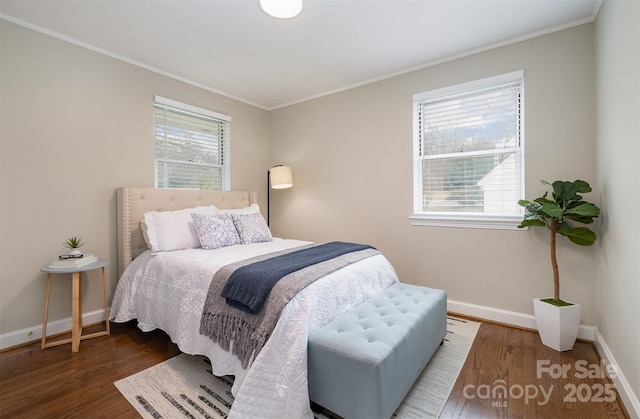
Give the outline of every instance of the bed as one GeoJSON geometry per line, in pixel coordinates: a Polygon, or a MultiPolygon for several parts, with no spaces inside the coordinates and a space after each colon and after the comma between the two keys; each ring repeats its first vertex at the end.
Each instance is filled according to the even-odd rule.
{"type": "MultiPolygon", "coordinates": [[[[150,227],[142,222],[146,214],[173,214],[184,209],[215,207],[215,211],[235,212],[241,214],[259,211],[256,192],[170,190],[125,187],[117,189],[118,247],[118,267],[120,276],[111,307],[111,319],[116,322],[136,321],[142,331],[164,330],[184,353],[209,357],[214,375],[233,375],[235,379],[232,389],[235,398],[229,418],[311,418],[307,379],[307,350],[308,336],[335,318],[398,281],[394,268],[381,253],[349,264],[322,277],[297,293],[284,307],[266,343],[245,368],[237,356],[200,333],[200,321],[212,277],[223,267],[276,252],[286,252],[313,244],[300,240],[274,238],[270,241],[231,245],[207,250],[197,245],[182,249],[172,249],[170,244],[164,248],[149,248],[150,227]]],[[[173,234],[164,237],[170,242],[181,234],[173,234]]]]}

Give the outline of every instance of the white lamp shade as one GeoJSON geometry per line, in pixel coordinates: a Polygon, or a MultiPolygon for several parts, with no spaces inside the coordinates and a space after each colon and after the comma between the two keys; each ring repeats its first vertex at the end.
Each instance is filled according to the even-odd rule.
{"type": "Polygon", "coordinates": [[[263,11],[270,16],[281,19],[288,19],[293,18],[300,14],[303,8],[303,0],[260,0],[260,6],[263,11]]]}
{"type": "Polygon", "coordinates": [[[286,166],[276,166],[270,169],[270,175],[271,187],[274,189],[283,189],[292,187],[293,185],[292,171],[290,167],[286,166]]]}

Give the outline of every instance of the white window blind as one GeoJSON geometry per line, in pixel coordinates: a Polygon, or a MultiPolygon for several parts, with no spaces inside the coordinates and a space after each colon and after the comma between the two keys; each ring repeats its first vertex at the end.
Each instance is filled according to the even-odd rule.
{"type": "Polygon", "coordinates": [[[210,111],[157,96],[154,103],[155,113],[155,179],[157,188],[179,188],[225,190],[230,190],[230,117],[210,111]]]}
{"type": "Polygon", "coordinates": [[[420,94],[414,96],[414,214],[411,219],[416,224],[429,224],[459,226],[511,228],[518,224],[523,210],[516,202],[523,197],[523,76],[521,71],[420,94]]]}

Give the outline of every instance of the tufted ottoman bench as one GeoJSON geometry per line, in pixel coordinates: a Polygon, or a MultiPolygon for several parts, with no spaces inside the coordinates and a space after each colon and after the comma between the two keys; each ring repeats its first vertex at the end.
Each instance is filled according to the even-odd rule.
{"type": "Polygon", "coordinates": [[[400,283],[396,283],[324,326],[309,337],[308,354],[308,379],[310,399],[338,414],[348,418],[389,418],[396,410],[429,360],[443,340],[446,333],[446,291],[400,283]]]}

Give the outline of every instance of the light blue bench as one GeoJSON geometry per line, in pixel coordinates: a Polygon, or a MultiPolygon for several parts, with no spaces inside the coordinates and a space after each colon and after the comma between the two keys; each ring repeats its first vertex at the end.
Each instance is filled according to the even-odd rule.
{"type": "Polygon", "coordinates": [[[309,395],[311,400],[343,417],[357,419],[389,418],[396,410],[446,335],[446,291],[400,283],[396,283],[324,326],[309,337],[308,356],[308,371],[309,395]]]}

